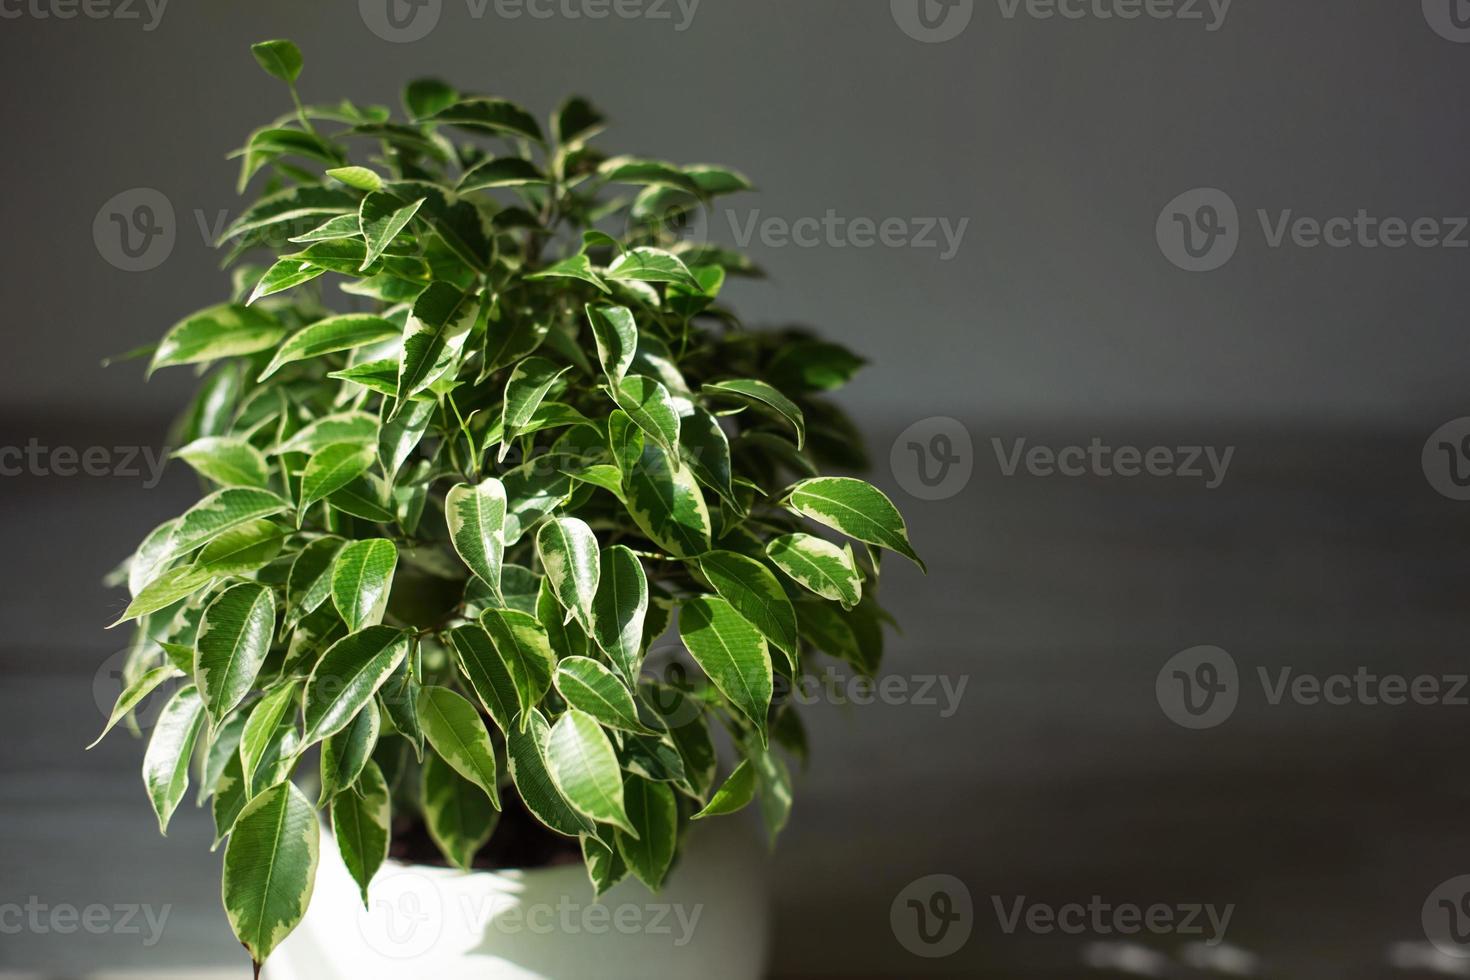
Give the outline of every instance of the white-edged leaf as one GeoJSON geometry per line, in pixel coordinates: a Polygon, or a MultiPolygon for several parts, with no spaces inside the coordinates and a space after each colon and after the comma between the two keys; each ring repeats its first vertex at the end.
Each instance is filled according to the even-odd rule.
{"type": "Polygon", "coordinates": [[[276,625],[276,604],[272,590],[256,583],[243,583],[225,590],[204,609],[197,638],[194,677],[210,719],[216,725],[242,701],[252,688],[269,652],[276,625]]]}
{"type": "Polygon", "coordinates": [[[294,784],[286,781],[266,790],[250,802],[236,820],[225,852],[222,891],[225,910],[233,931],[257,964],[263,963],[271,953],[299,924],[311,900],[318,862],[320,829],[315,808],[294,784]]]}
{"type": "Polygon", "coordinates": [[[419,718],[426,738],[435,751],[462,776],[482,788],[496,809],[500,809],[495,751],[479,712],[473,705],[458,694],[444,687],[425,686],[419,694],[417,704],[419,718]]]}
{"type": "Polygon", "coordinates": [[[401,329],[391,321],[379,316],[366,314],[346,314],[326,318],[304,327],[285,341],[258,378],[261,382],[270,377],[286,364],[353,349],[398,336],[401,329]]]}
{"type": "Polygon", "coordinates": [[[355,786],[337,793],[332,799],[331,810],[332,829],[343,861],[359,888],[365,907],[368,901],[368,887],[374,875],[387,858],[391,833],[391,806],[389,789],[378,765],[368,760],[355,786]]]}
{"type": "Polygon", "coordinates": [[[773,670],[767,643],[760,633],[725,600],[709,596],[700,596],[685,602],[680,608],[679,635],[695,661],[725,697],[754,725],[764,741],[766,736],[767,716],[773,692],[773,670]]]}
{"type": "Polygon", "coordinates": [[[636,837],[638,832],[629,821],[625,808],[622,774],[612,745],[594,717],[573,708],[564,714],[551,729],[547,745],[548,768],[559,792],[575,810],[596,822],[613,824],[636,837]]]}
{"type": "Polygon", "coordinates": [[[598,586],[593,605],[593,636],[599,646],[619,668],[628,682],[634,682],[640,673],[644,626],[649,602],[649,591],[645,572],[637,556],[625,546],[615,545],[604,550],[601,556],[598,586]]]}
{"type": "Polygon", "coordinates": [[[325,652],[308,679],[303,696],[303,714],[306,728],[304,742],[308,745],[343,730],[370,701],[408,654],[411,642],[409,634],[386,626],[371,626],[342,638],[325,652]]]}
{"type": "Polygon", "coordinates": [[[892,550],[908,558],[926,572],[926,567],[910,545],[906,526],[902,516],[886,495],[865,481],[844,477],[820,477],[799,482],[788,491],[784,504],[793,511],[860,541],[892,550]]]}
{"type": "Polygon", "coordinates": [[[161,833],[166,833],[171,817],[187,790],[189,779],[189,768],[198,736],[204,721],[203,703],[195,686],[191,684],[179,688],[165,705],[156,722],[143,761],[143,780],[158,821],[161,833]]]}
{"type": "Polygon", "coordinates": [[[399,553],[393,542],[387,539],[378,538],[351,542],[342,549],[333,563],[331,589],[334,604],[349,630],[354,632],[381,622],[391,590],[399,553]]]}
{"type": "Polygon", "coordinates": [[[771,540],[766,546],[767,557],[792,580],[825,599],[841,603],[844,608],[853,608],[861,599],[861,578],[850,550],[841,548],[825,539],[805,533],[792,533],[771,540]]]}
{"type": "Polygon", "coordinates": [[[223,436],[208,436],[193,441],[174,452],[174,456],[182,459],[202,476],[224,487],[244,487],[267,488],[270,474],[267,462],[261,452],[243,438],[223,436]]]}
{"type": "Polygon", "coordinates": [[[590,527],[582,520],[571,516],[549,520],[540,527],[536,539],[537,553],[557,599],[567,612],[567,618],[574,618],[586,632],[592,629],[594,599],[597,593],[600,573],[598,542],[590,527]]]}
{"type": "Polygon", "coordinates": [[[472,572],[495,594],[499,594],[504,548],[504,531],[507,509],[506,489],[499,479],[491,477],[474,486],[460,484],[450,489],[445,500],[445,514],[451,541],[456,552],[472,572]]]}

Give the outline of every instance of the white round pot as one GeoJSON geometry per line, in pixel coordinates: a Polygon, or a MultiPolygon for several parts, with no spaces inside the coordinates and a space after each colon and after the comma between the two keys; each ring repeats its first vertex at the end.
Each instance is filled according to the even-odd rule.
{"type": "Polygon", "coordinates": [[[371,884],[366,908],[329,834],[324,834],[314,894],[305,919],[269,958],[262,976],[270,980],[685,980],[758,980],[763,976],[769,932],[764,849],[743,821],[726,819],[695,826],[688,835],[687,849],[657,896],[631,877],[596,900],[582,864],[523,871],[471,872],[387,862],[371,884]]]}

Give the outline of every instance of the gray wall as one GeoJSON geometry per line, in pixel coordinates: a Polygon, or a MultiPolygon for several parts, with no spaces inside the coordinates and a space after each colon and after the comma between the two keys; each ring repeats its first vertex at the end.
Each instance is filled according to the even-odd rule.
{"type": "Polygon", "coordinates": [[[188,380],[161,377],[144,388],[132,367],[98,373],[98,358],[153,338],[179,315],[217,298],[223,285],[195,221],[238,209],[227,152],[251,126],[284,109],[284,92],[255,68],[245,49],[250,39],[287,34],[306,51],[305,95],[395,103],[400,80],[429,72],[548,111],[565,92],[590,92],[614,118],[609,148],[743,167],[763,189],[735,203],[739,222],[760,217],[935,218],[969,222],[957,254],[944,262],[943,249],[754,247],[773,278],[738,292],[751,320],[795,319],[821,326],[874,359],[875,366],[848,400],[862,412],[1137,417],[1429,419],[1462,402],[1460,277],[1470,249],[1269,248],[1254,214],[1259,208],[1324,218],[1358,212],[1412,219],[1470,214],[1464,169],[1470,48],[1435,35],[1416,2],[1234,2],[1218,31],[1203,21],[1005,17],[1000,0],[977,1],[967,30],[944,44],[911,40],[879,0],[702,0],[685,30],[674,0],[670,20],[504,19],[493,3],[478,20],[466,0],[442,0],[437,28],[416,43],[387,43],[369,30],[354,3],[168,3],[153,31],[142,0],[139,20],[6,20],[0,33],[8,251],[5,276],[10,348],[0,400],[7,408],[170,409],[188,380]],[[1239,206],[1245,228],[1237,256],[1216,273],[1187,274],[1165,260],[1155,242],[1155,218],[1177,193],[1199,186],[1223,188],[1239,206]],[[101,260],[89,230],[99,207],[116,193],[139,186],[161,190],[176,211],[177,239],[169,260],[150,272],[122,273],[101,260]]]}

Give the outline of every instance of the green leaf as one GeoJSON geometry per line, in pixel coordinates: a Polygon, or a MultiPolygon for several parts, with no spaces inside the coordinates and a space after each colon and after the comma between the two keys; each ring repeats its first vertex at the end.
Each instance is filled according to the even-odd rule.
{"type": "Polygon", "coordinates": [[[319,608],[331,595],[332,572],[335,561],[346,543],[341,538],[327,537],[312,541],[305,545],[294,561],[288,575],[285,626],[291,627],[319,608]]]}
{"type": "Polygon", "coordinates": [[[233,931],[257,965],[261,963],[294,930],[305,914],[313,892],[319,855],[319,825],[315,810],[300,790],[287,781],[267,790],[248,804],[235,822],[225,854],[222,891],[225,910],[233,931]]]}
{"type": "Polygon", "coordinates": [[[294,84],[303,67],[303,59],[299,48],[290,40],[271,40],[253,44],[250,50],[259,64],[270,75],[289,84],[294,84]]]}
{"type": "Polygon", "coordinates": [[[187,790],[189,779],[189,766],[203,721],[203,705],[195,685],[189,684],[179,688],[165,705],[155,724],[143,762],[143,780],[158,820],[161,833],[166,833],[170,819],[187,790]]]}
{"type": "Polygon", "coordinates": [[[575,618],[585,631],[592,631],[594,597],[597,593],[600,571],[597,539],[589,526],[578,518],[564,517],[551,520],[541,526],[536,539],[537,554],[558,601],[567,612],[566,619],[575,618]]]}
{"type": "Polygon", "coordinates": [[[208,495],[193,506],[178,520],[162,553],[170,559],[188,554],[236,527],[278,514],[290,509],[288,502],[268,491],[251,488],[227,488],[208,495]]]}
{"type": "Polygon", "coordinates": [[[752,190],[754,186],[745,175],[731,169],[705,164],[684,166],[683,171],[694,183],[703,194],[713,196],[752,190]]]}
{"type": "Polygon", "coordinates": [[[786,390],[814,392],[834,390],[845,385],[860,368],[866,364],[865,360],[838,344],[811,340],[785,344],[772,360],[765,372],[772,381],[786,390]]]}
{"type": "Polygon", "coordinates": [[[334,443],[323,448],[311,457],[303,472],[301,502],[297,513],[303,515],[310,506],[342,488],[367,471],[377,459],[375,446],[351,443],[334,443]]]}
{"type": "Polygon", "coordinates": [[[766,546],[766,555],[780,569],[794,581],[825,599],[840,602],[845,609],[855,607],[861,598],[861,579],[850,550],[845,550],[820,537],[802,533],[793,533],[773,539],[766,546]]]}
{"type": "Polygon", "coordinates": [[[330,216],[356,210],[358,203],[356,194],[340,188],[313,186],[300,186],[287,188],[260,200],[246,211],[229,226],[221,237],[223,241],[263,231],[277,226],[297,223],[307,219],[320,220],[330,216]]]}
{"type": "Polygon", "coordinates": [[[448,764],[433,753],[427,753],[424,759],[421,788],[422,812],[431,837],[444,855],[454,866],[467,871],[472,865],[476,854],[489,839],[498,821],[498,815],[482,789],[462,777],[448,764]]]}
{"type": "Polygon", "coordinates": [[[353,349],[397,336],[401,331],[393,322],[378,316],[363,314],[348,314],[325,318],[302,329],[285,341],[257,380],[262,381],[274,374],[286,364],[353,349]]]}
{"type": "Polygon", "coordinates": [[[433,121],[452,125],[473,130],[480,129],[515,136],[521,136],[539,143],[542,139],[541,130],[534,117],[520,107],[506,100],[491,98],[474,98],[461,101],[441,110],[432,117],[433,121]]]}
{"type": "Polygon", "coordinates": [[[650,247],[638,247],[630,250],[620,255],[605,272],[606,278],[644,282],[676,283],[697,290],[702,290],[700,283],[678,257],[664,250],[650,247]]]}
{"type": "Polygon", "coordinates": [[[507,507],[506,489],[501,481],[492,477],[475,486],[460,484],[449,490],[445,500],[445,512],[451,541],[457,553],[471,571],[488,586],[493,594],[499,594],[504,547],[504,531],[507,507]]]}
{"type": "Polygon", "coordinates": [[[390,481],[396,478],[398,471],[419,446],[433,419],[436,406],[432,401],[412,401],[401,414],[381,427],[378,442],[378,459],[385,475],[390,481]]]}
{"type": "Polygon", "coordinates": [[[228,758],[215,786],[211,806],[211,812],[216,830],[212,851],[228,835],[239,815],[249,800],[240,758],[237,752],[228,758]]]}
{"type": "Polygon", "coordinates": [[[352,542],[342,549],[333,565],[331,591],[334,604],[351,632],[381,623],[390,592],[398,557],[397,547],[390,540],[378,538],[352,542]]]}
{"type": "Polygon", "coordinates": [[[542,357],[528,357],[515,366],[506,384],[503,408],[502,441],[499,459],[503,460],[508,452],[512,441],[529,422],[553,385],[571,366],[559,366],[542,357]]]}
{"type": "Polygon", "coordinates": [[[757,380],[747,379],[734,379],[704,385],[702,391],[712,396],[731,398],[749,403],[761,408],[773,411],[791,425],[797,437],[797,449],[804,448],[806,432],[804,417],[799,407],[770,385],[757,380]]]}
{"type": "Polygon", "coordinates": [[[288,239],[293,243],[309,243],[360,237],[360,232],[357,214],[347,213],[334,216],[315,228],[301,235],[288,239]]]}
{"type": "Polygon", "coordinates": [[[692,413],[680,418],[679,441],[680,458],[689,465],[698,479],[734,507],[738,505],[732,481],[731,449],[728,438],[714,416],[705,410],[696,406],[692,413]]]}
{"type": "Polygon", "coordinates": [[[479,312],[477,293],[463,291],[449,283],[435,281],[416,300],[406,325],[398,381],[397,397],[401,401],[425,389],[457,365],[458,359],[479,312]]]}
{"type": "Polygon", "coordinates": [[[551,729],[547,747],[548,768],[559,791],[575,810],[594,821],[613,824],[635,837],[639,834],[629,821],[625,808],[621,771],[615,753],[606,735],[592,716],[572,708],[564,714],[551,729]]]}
{"type": "Polygon", "coordinates": [[[266,489],[269,483],[269,468],[264,456],[246,440],[238,437],[205,436],[173,452],[175,457],[183,459],[200,475],[224,487],[240,486],[266,489]]]}
{"type": "Polygon", "coordinates": [[[523,726],[527,715],[540,701],[550,687],[554,659],[547,634],[532,615],[514,610],[491,609],[483,613],[480,620],[482,626],[491,639],[494,649],[507,670],[516,689],[523,726]]]}
{"type": "Polygon", "coordinates": [[[534,185],[549,183],[549,179],[531,161],[517,157],[500,157],[488,160],[469,170],[459,181],[455,191],[462,194],[485,189],[534,185]]]}
{"type": "Polygon", "coordinates": [[[183,676],[177,667],[170,665],[151,668],[131,682],[122,692],[117,700],[101,733],[87,748],[89,750],[101,742],[109,732],[139,704],[151,694],[164,682],[174,677],[183,676]]]}
{"type": "Polygon", "coordinates": [[[339,371],[328,373],[329,378],[348,381],[385,395],[396,397],[398,381],[399,360],[389,358],[367,362],[339,371]]]}
{"type": "Polygon", "coordinates": [[[218,576],[213,571],[189,566],[182,566],[165,571],[145,587],[128,606],[113,626],[159,611],[195,594],[212,584],[218,576]]]}
{"type": "Polygon", "coordinates": [[[231,761],[238,762],[239,746],[248,717],[246,711],[238,711],[232,714],[215,728],[203,752],[200,770],[200,789],[197,799],[199,805],[216,793],[220,782],[231,761]]]}
{"type": "Polygon", "coordinates": [[[672,863],[678,838],[678,807],[674,792],[667,784],[629,775],[625,781],[624,792],[627,815],[637,832],[633,835],[618,833],[617,838],[618,851],[634,874],[651,890],[657,892],[661,887],[672,863]]]}
{"type": "Polygon", "coordinates": [[[210,719],[216,725],[243,700],[252,688],[269,652],[276,626],[276,606],[273,592],[261,584],[245,583],[227,589],[205,608],[198,636],[194,675],[210,719]]]}
{"type": "Polygon", "coordinates": [[[368,764],[381,733],[381,718],[376,706],[370,705],[361,711],[347,727],[340,732],[324,740],[320,757],[321,788],[319,805],[328,801],[337,794],[352,788],[368,764]]]}
{"type": "Polygon", "coordinates": [[[625,878],[628,873],[627,865],[619,853],[590,834],[582,834],[581,839],[583,857],[594,891],[594,898],[600,897],[625,878]]]}
{"type": "Polygon", "coordinates": [[[369,759],[355,788],[343,790],[332,799],[331,810],[332,829],[343,861],[359,887],[364,906],[368,904],[368,888],[372,879],[387,857],[391,830],[391,806],[389,789],[379,767],[369,759]]]}
{"type": "Polygon", "coordinates": [[[258,282],[247,301],[247,307],[253,304],[259,299],[282,292],[318,278],[329,270],[324,267],[303,259],[294,257],[284,257],[273,263],[258,282]]]}
{"type": "Polygon", "coordinates": [[[700,190],[696,182],[674,165],[658,161],[625,156],[619,156],[604,161],[598,168],[599,175],[608,183],[623,183],[646,186],[661,186],[674,188],[695,195],[699,194],[700,190]]]}
{"type": "Polygon", "coordinates": [[[536,618],[548,635],[553,652],[554,659],[558,661],[567,657],[586,655],[588,645],[587,635],[578,624],[567,619],[549,579],[543,576],[540,580],[535,607],[536,618]]]}
{"type": "Polygon", "coordinates": [[[696,481],[688,468],[675,469],[666,450],[649,441],[644,447],[638,463],[624,473],[624,492],[630,515],[641,530],[658,545],[676,557],[693,557],[709,550],[711,527],[709,513],[696,481]]]}
{"type": "Polygon", "coordinates": [[[604,726],[634,733],[645,733],[649,731],[638,719],[635,703],[624,682],[597,661],[584,657],[569,657],[558,663],[554,680],[557,690],[569,705],[591,716],[604,726]]]}
{"type": "Polygon", "coordinates": [[[538,461],[533,461],[505,474],[502,478],[508,502],[504,537],[506,547],[513,546],[528,529],[565,502],[572,492],[573,481],[563,473],[550,470],[538,461]]]}
{"type": "Polygon", "coordinates": [[[250,711],[239,745],[239,755],[242,766],[242,782],[246,801],[251,797],[252,791],[261,788],[255,784],[255,774],[261,771],[270,754],[283,722],[294,705],[300,682],[293,678],[256,702],[250,711]]]}
{"type": "Polygon", "coordinates": [[[262,519],[249,522],[228,530],[211,541],[200,550],[195,562],[195,566],[221,576],[249,574],[258,570],[273,561],[281,551],[285,538],[289,532],[271,521],[262,519]]]}
{"type": "Polygon", "coordinates": [[[774,845],[775,840],[788,821],[792,803],[792,791],[790,774],[784,762],[774,753],[750,746],[748,757],[755,768],[760,797],[760,808],[770,842],[774,845]]]}
{"type": "Polygon", "coordinates": [[[457,101],[458,95],[453,88],[441,80],[434,78],[422,78],[411,81],[405,88],[403,95],[404,105],[413,119],[422,119],[428,117],[457,101]]]}
{"type": "Polygon", "coordinates": [[[568,99],[559,108],[553,120],[553,134],[557,143],[565,148],[572,148],[590,138],[602,129],[605,119],[585,98],[575,96],[568,99]]]}
{"type": "Polygon", "coordinates": [[[690,819],[697,820],[737,812],[749,804],[755,795],[757,782],[755,769],[748,760],[743,760],[716,792],[705,807],[690,819]]]}
{"type": "Polygon", "coordinates": [[[640,429],[668,452],[674,452],[679,442],[680,418],[668,390],[656,380],[640,375],[632,375],[622,379],[614,390],[615,401],[640,429]]]}
{"type": "Polygon", "coordinates": [[[796,612],[780,583],[769,569],[759,561],[731,551],[713,551],[699,558],[699,569],[720,596],[761,632],[768,641],[786,654],[792,669],[796,669],[798,653],[796,612]]]}
{"type": "Polygon", "coordinates": [[[429,743],[439,755],[462,776],[481,788],[487,795],[496,809],[500,809],[495,752],[480,714],[470,702],[447,688],[427,685],[419,694],[417,707],[421,725],[429,743]]]}
{"type": "Polygon", "coordinates": [[[719,598],[701,596],[685,602],[681,607],[679,625],[680,637],[696,662],[725,697],[754,725],[764,741],[766,736],[766,720],[773,691],[773,669],[766,641],[757,630],[726,601],[719,598]]]}
{"type": "Polygon", "coordinates": [[[274,347],[281,341],[286,331],[270,315],[250,307],[236,304],[221,304],[200,311],[175,324],[160,343],[150,363],[148,375],[163,367],[205,362],[227,357],[243,356],[274,347]]]}
{"type": "Polygon", "coordinates": [[[424,197],[407,204],[395,195],[374,189],[361,202],[358,214],[358,229],[368,248],[358,271],[369,269],[408,225],[425,201],[424,197]]]}
{"type": "Polygon", "coordinates": [[[326,175],[356,189],[369,192],[378,190],[382,184],[382,180],[380,176],[369,168],[358,166],[347,166],[325,170],[326,175]]]}
{"type": "Polygon", "coordinates": [[[527,281],[536,281],[557,278],[570,278],[582,280],[594,286],[604,293],[609,293],[610,289],[596,272],[588,258],[582,254],[576,254],[535,273],[526,276],[527,281]]]}
{"type": "Polygon", "coordinates": [[[641,667],[642,637],[649,600],[649,592],[645,572],[637,556],[625,546],[616,545],[604,550],[601,556],[597,590],[593,605],[593,635],[601,648],[621,670],[625,679],[631,683],[638,677],[641,667]]]}
{"type": "Polygon", "coordinates": [[[504,659],[499,655],[485,630],[476,624],[454,628],[449,634],[462,672],[468,680],[477,698],[507,738],[517,727],[521,704],[517,686],[504,659]]]}
{"type": "Polygon", "coordinates": [[[304,743],[310,745],[345,728],[369,702],[407,655],[411,641],[408,633],[385,626],[371,626],[363,630],[351,633],[329,648],[313,670],[307,682],[303,699],[303,712],[306,728],[304,743]]]}
{"type": "Polygon", "coordinates": [[[638,332],[634,316],[628,308],[620,306],[596,306],[589,304],[584,308],[592,329],[600,363],[611,384],[618,387],[632,365],[638,346],[638,332]]]}
{"type": "Polygon", "coordinates": [[[547,748],[551,726],[540,712],[533,710],[525,727],[506,731],[506,744],[508,764],[517,793],[528,809],[543,825],[564,836],[574,837],[592,830],[593,824],[574,810],[557,788],[547,767],[547,748]]]}
{"type": "Polygon", "coordinates": [[[788,509],[858,540],[892,550],[912,560],[923,570],[928,571],[910,544],[905,523],[901,515],[886,495],[865,481],[843,477],[820,477],[799,482],[792,487],[783,503],[788,509]]]}
{"type": "Polygon", "coordinates": [[[267,455],[280,455],[294,453],[312,454],[331,444],[346,442],[374,444],[379,436],[379,422],[374,416],[355,411],[338,413],[321,417],[270,449],[267,455]]]}

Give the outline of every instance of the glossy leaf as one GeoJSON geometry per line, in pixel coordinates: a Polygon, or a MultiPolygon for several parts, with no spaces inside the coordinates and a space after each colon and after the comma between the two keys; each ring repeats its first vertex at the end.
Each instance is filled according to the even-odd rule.
{"type": "Polygon", "coordinates": [[[862,480],[842,477],[823,477],[801,481],[788,491],[785,505],[793,511],[858,540],[899,552],[925,570],[925,566],[911,547],[904,519],[885,494],[862,480]]]}
{"type": "Polygon", "coordinates": [[[699,569],[721,598],[758,629],[767,640],[786,654],[794,670],[798,653],[796,612],[780,583],[769,569],[759,561],[731,551],[713,551],[699,558],[699,569]]]}
{"type": "Polygon", "coordinates": [[[388,855],[391,827],[391,809],[389,789],[378,765],[368,760],[355,787],[336,793],[331,802],[332,831],[344,863],[360,889],[364,907],[368,905],[368,885],[388,855]]]}
{"type": "Polygon", "coordinates": [[[632,872],[652,891],[659,891],[673,861],[677,836],[678,808],[674,792],[667,784],[631,775],[625,780],[624,795],[628,819],[636,830],[636,834],[617,834],[618,850],[632,872]]]}
{"type": "Polygon", "coordinates": [[[204,721],[203,703],[196,688],[191,684],[180,688],[167,702],[155,723],[143,763],[143,780],[158,821],[161,834],[166,832],[171,818],[188,787],[190,763],[198,736],[204,721]]]}
{"type": "Polygon", "coordinates": [[[766,642],[759,632],[725,600],[712,597],[698,597],[683,604],[680,609],[679,630],[682,641],[700,667],[720,691],[764,737],[767,715],[773,691],[773,670],[766,642]]]}
{"type": "Polygon", "coordinates": [[[554,660],[547,634],[532,615],[514,610],[489,610],[481,615],[481,625],[490,638],[494,649],[509,675],[516,690],[522,723],[530,710],[537,705],[550,687],[554,660]]]}
{"type": "Polygon", "coordinates": [[[536,539],[537,554],[558,601],[567,612],[567,620],[574,619],[588,632],[592,629],[593,605],[598,589],[600,570],[598,542],[590,527],[581,519],[568,517],[550,520],[541,526],[536,539]]]}
{"type": "Polygon", "coordinates": [[[291,783],[285,782],[266,790],[249,803],[234,824],[224,858],[222,900],[233,931],[258,965],[294,930],[304,916],[312,896],[319,856],[319,823],[310,801],[291,783]]]}
{"type": "Polygon", "coordinates": [[[198,312],[174,325],[159,344],[150,363],[149,374],[163,367],[198,363],[251,354],[274,347],[284,336],[285,330],[268,314],[244,305],[222,304],[198,312]]]}
{"type": "Polygon", "coordinates": [[[796,433],[798,450],[804,447],[806,435],[805,420],[800,408],[783,394],[767,383],[751,379],[734,379],[704,385],[702,390],[707,394],[718,397],[732,398],[756,405],[774,412],[787,422],[796,433]]]}
{"type": "Polygon", "coordinates": [[[393,322],[379,316],[363,314],[349,314],[322,319],[300,330],[285,341],[257,380],[262,381],[270,377],[287,364],[357,348],[397,336],[401,331],[393,322]]]}
{"type": "Polygon", "coordinates": [[[307,680],[303,698],[303,714],[306,728],[304,741],[308,745],[341,731],[370,703],[374,695],[408,654],[411,640],[407,633],[384,626],[371,626],[348,635],[328,649],[307,680]]]}
{"type": "Polygon", "coordinates": [[[766,546],[767,557],[792,580],[828,600],[840,602],[845,609],[855,607],[861,598],[861,579],[851,552],[838,547],[825,539],[802,533],[793,533],[773,539],[766,546]]]}
{"type": "Polygon", "coordinates": [[[332,567],[331,592],[334,604],[349,630],[354,632],[381,622],[391,589],[398,558],[397,548],[392,541],[385,539],[370,539],[348,543],[339,553],[332,567]]]}
{"type": "Polygon", "coordinates": [[[604,726],[634,733],[645,733],[649,730],[640,722],[632,696],[625,683],[600,663],[585,657],[570,657],[557,664],[554,680],[557,691],[573,707],[588,714],[604,726]]]}
{"type": "Polygon", "coordinates": [[[467,871],[470,867],[476,854],[489,839],[497,823],[498,815],[482,789],[462,777],[446,762],[432,752],[425,755],[421,778],[421,795],[423,815],[432,839],[454,866],[467,871]]]}
{"type": "Polygon", "coordinates": [[[445,500],[445,512],[451,543],[468,568],[495,593],[499,593],[504,547],[504,532],[507,508],[506,489],[499,479],[491,477],[474,486],[460,484],[450,489],[445,500]]]}
{"type": "Polygon", "coordinates": [[[551,729],[547,747],[548,768],[560,793],[577,812],[597,822],[613,824],[636,838],[638,831],[631,824],[626,813],[621,771],[611,743],[594,718],[575,709],[566,712],[551,729]]]}
{"type": "Polygon", "coordinates": [[[757,778],[755,769],[748,760],[743,760],[711,798],[708,804],[691,819],[696,820],[737,812],[749,804],[755,796],[757,785],[757,778]]]}
{"type": "Polygon", "coordinates": [[[224,487],[243,487],[268,488],[270,475],[264,455],[246,440],[238,437],[208,436],[194,441],[175,451],[174,455],[186,462],[202,476],[224,487]]]}
{"type": "Polygon", "coordinates": [[[418,714],[427,740],[441,758],[463,777],[481,788],[498,811],[500,807],[495,752],[479,712],[461,696],[443,687],[430,686],[422,689],[417,702],[418,714]]]}
{"type": "Polygon", "coordinates": [[[641,665],[644,625],[649,603],[649,592],[645,572],[637,556],[626,546],[616,545],[604,550],[600,558],[600,571],[597,590],[593,605],[593,634],[599,646],[622,672],[625,679],[630,683],[637,678],[641,665]]]}
{"type": "Polygon", "coordinates": [[[205,608],[198,636],[194,676],[209,716],[216,723],[237,706],[252,688],[269,652],[276,625],[276,606],[273,592],[260,584],[246,583],[227,589],[205,608]]]}

